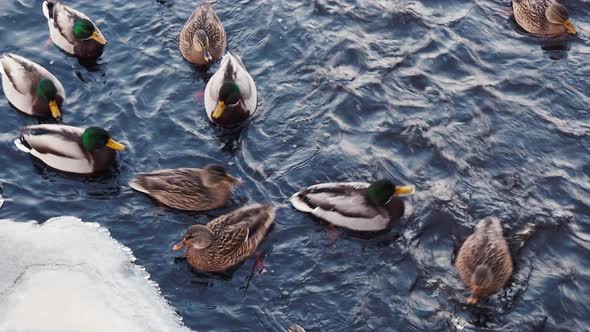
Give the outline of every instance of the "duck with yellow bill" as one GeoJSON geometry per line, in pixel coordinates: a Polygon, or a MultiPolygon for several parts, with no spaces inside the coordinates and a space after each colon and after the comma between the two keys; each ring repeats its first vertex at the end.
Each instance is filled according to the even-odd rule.
{"type": "Polygon", "coordinates": [[[7,99],[15,108],[24,113],[34,116],[46,118],[52,117],[58,119],[61,117],[60,107],[65,102],[65,91],[60,81],[52,74],[42,66],[24,57],[9,53],[6,53],[0,59],[0,71],[2,75],[2,85],[4,93],[7,99]]]}
{"type": "Polygon", "coordinates": [[[115,141],[105,129],[97,127],[82,128],[64,125],[50,124],[42,124],[24,127],[20,138],[15,141],[17,148],[22,151],[28,153],[50,167],[63,172],[77,174],[91,174],[103,172],[109,170],[116,160],[116,151],[122,151],[126,147],[115,141]]]}
{"type": "Polygon", "coordinates": [[[47,20],[50,36],[53,43],[65,52],[79,58],[98,58],[102,53],[107,41],[102,33],[95,23],[87,16],[79,11],[63,4],[58,0],[45,0],[43,3],[43,12],[47,20]]]}
{"type": "Polygon", "coordinates": [[[318,184],[299,191],[291,197],[290,201],[294,208],[300,211],[307,212],[334,225],[347,228],[356,231],[379,231],[387,229],[391,221],[398,219],[404,214],[404,203],[397,197],[412,195],[416,189],[410,185],[397,185],[385,178],[371,183],[362,182],[330,183],[318,184]]]}
{"type": "Polygon", "coordinates": [[[257,92],[255,82],[247,71],[240,57],[236,54],[228,53],[224,57],[221,63],[220,67],[207,83],[204,98],[207,115],[210,121],[224,127],[230,127],[238,125],[247,119],[255,112],[257,105],[257,92]]]}

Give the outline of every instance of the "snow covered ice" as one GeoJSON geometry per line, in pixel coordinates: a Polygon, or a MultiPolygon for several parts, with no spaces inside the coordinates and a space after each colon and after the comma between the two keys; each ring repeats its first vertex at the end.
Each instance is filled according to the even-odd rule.
{"type": "Polygon", "coordinates": [[[130,250],[113,239],[107,230],[94,223],[85,223],[74,217],[61,217],[51,219],[40,225],[36,222],[21,223],[10,220],[0,220],[0,304],[0,332],[105,331],[159,331],[188,331],[174,310],[160,294],[157,285],[148,279],[148,274],[140,267],[132,263],[134,258],[130,250]]]}

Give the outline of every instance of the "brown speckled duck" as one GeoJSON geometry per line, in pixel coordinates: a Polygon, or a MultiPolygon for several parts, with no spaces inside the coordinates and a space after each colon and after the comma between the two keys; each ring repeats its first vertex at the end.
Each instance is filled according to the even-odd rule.
{"type": "Polygon", "coordinates": [[[210,164],[203,169],[193,168],[166,169],[148,173],[141,173],[137,175],[131,180],[129,184],[132,189],[145,193],[163,204],[172,208],[188,211],[204,211],[222,207],[227,204],[233,186],[240,184],[240,181],[226,173],[226,171],[222,165],[210,164]]]}
{"type": "Polygon", "coordinates": [[[566,7],[555,0],[513,0],[512,5],[515,19],[520,26],[529,33],[548,37],[560,35],[567,33],[576,34],[576,31],[569,18],[569,13],[566,7]]]}
{"type": "Polygon", "coordinates": [[[274,220],[275,214],[274,208],[270,205],[254,204],[236,210],[229,214],[218,217],[206,225],[193,225],[186,232],[182,241],[172,247],[176,251],[186,247],[187,262],[195,269],[206,272],[223,272],[242,262],[254,253],[268,231],[274,220]]]}
{"type": "Polygon", "coordinates": [[[510,277],[512,273],[512,260],[508,245],[503,235],[500,222],[497,218],[489,217],[480,221],[477,225],[474,233],[467,238],[460,249],[455,264],[459,274],[464,283],[470,288],[471,294],[467,301],[468,304],[475,304],[480,300],[496,293],[503,288],[510,277]]]}
{"type": "Polygon", "coordinates": [[[180,49],[181,53],[186,60],[194,64],[201,65],[209,65],[219,60],[225,52],[226,46],[226,34],[222,24],[211,5],[207,4],[202,4],[194,10],[191,16],[185,24],[180,35],[180,49]]]}

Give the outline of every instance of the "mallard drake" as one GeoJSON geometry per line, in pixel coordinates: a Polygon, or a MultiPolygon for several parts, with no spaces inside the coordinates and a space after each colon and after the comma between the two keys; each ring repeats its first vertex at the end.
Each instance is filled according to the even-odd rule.
{"type": "Polygon", "coordinates": [[[61,115],[60,108],[65,100],[65,92],[63,86],[57,78],[43,67],[23,57],[13,54],[4,54],[0,60],[0,68],[2,75],[2,84],[4,93],[7,99],[15,108],[24,113],[35,116],[59,118],[61,115]]]}
{"type": "Polygon", "coordinates": [[[186,232],[182,241],[172,247],[176,251],[186,247],[187,262],[195,269],[206,272],[223,272],[242,262],[254,253],[268,231],[274,220],[276,210],[270,205],[254,204],[236,210],[229,214],[218,217],[206,225],[193,225],[186,232]]]}
{"type": "Polygon", "coordinates": [[[58,47],[67,53],[75,56],[79,58],[96,58],[101,55],[107,42],[103,34],[88,16],[74,9],[62,4],[59,0],[44,0],[43,5],[43,12],[47,20],[51,39],[58,47]]]}
{"type": "Polygon", "coordinates": [[[459,251],[455,264],[460,277],[463,281],[471,290],[471,294],[467,301],[468,304],[474,304],[480,300],[496,293],[505,286],[512,273],[512,261],[507,242],[503,236],[501,223],[497,218],[489,217],[480,221],[475,228],[475,232],[466,239],[459,251]]]}
{"type": "Polygon", "coordinates": [[[525,30],[530,33],[545,36],[554,36],[568,33],[576,35],[576,31],[569,18],[569,14],[567,8],[555,0],[512,0],[512,6],[516,22],[525,30]]]}
{"type": "Polygon", "coordinates": [[[137,175],[131,180],[129,184],[132,189],[142,192],[150,196],[165,205],[176,209],[190,211],[202,211],[209,210],[225,206],[230,196],[232,187],[241,183],[240,181],[226,173],[226,171],[222,165],[210,164],[203,169],[193,168],[167,169],[148,173],[141,173],[137,175]]]}
{"type": "Polygon", "coordinates": [[[386,229],[392,220],[400,218],[404,213],[404,203],[396,197],[414,194],[414,187],[409,185],[403,186],[398,186],[388,180],[379,180],[371,183],[354,182],[346,183],[330,183],[318,184],[302,190],[293,195],[289,200],[295,209],[313,214],[315,216],[335,225],[357,231],[380,231],[386,229]]]}
{"type": "Polygon", "coordinates": [[[204,98],[206,111],[210,121],[223,126],[232,126],[244,121],[255,112],[257,104],[257,92],[255,82],[247,71],[239,56],[229,53],[223,57],[220,67],[207,83],[204,98]]]}
{"type": "Polygon", "coordinates": [[[52,124],[43,124],[24,127],[20,139],[15,141],[16,146],[22,151],[32,155],[50,167],[64,172],[78,174],[89,174],[102,172],[111,168],[116,158],[116,150],[124,150],[124,146],[113,140],[107,131],[98,127],[91,127],[84,129],[71,126],[52,124]]]}
{"type": "Polygon", "coordinates": [[[222,24],[211,5],[207,4],[200,4],[193,12],[191,16],[185,24],[180,34],[180,49],[181,53],[186,60],[194,64],[201,65],[208,65],[217,61],[224,55],[227,43],[226,40],[226,34],[222,24]]]}

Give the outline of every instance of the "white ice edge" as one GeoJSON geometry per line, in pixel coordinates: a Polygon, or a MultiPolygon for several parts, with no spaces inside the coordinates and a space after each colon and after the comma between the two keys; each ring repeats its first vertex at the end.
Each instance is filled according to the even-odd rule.
{"type": "Polygon", "coordinates": [[[149,279],[149,274],[141,267],[133,263],[135,258],[130,250],[112,238],[108,230],[95,223],[86,223],[75,217],[58,217],[49,220],[41,225],[36,222],[17,222],[5,219],[0,221],[0,325],[0,331],[20,332],[111,331],[189,331],[171,306],[161,295],[158,285],[149,279]]]}

